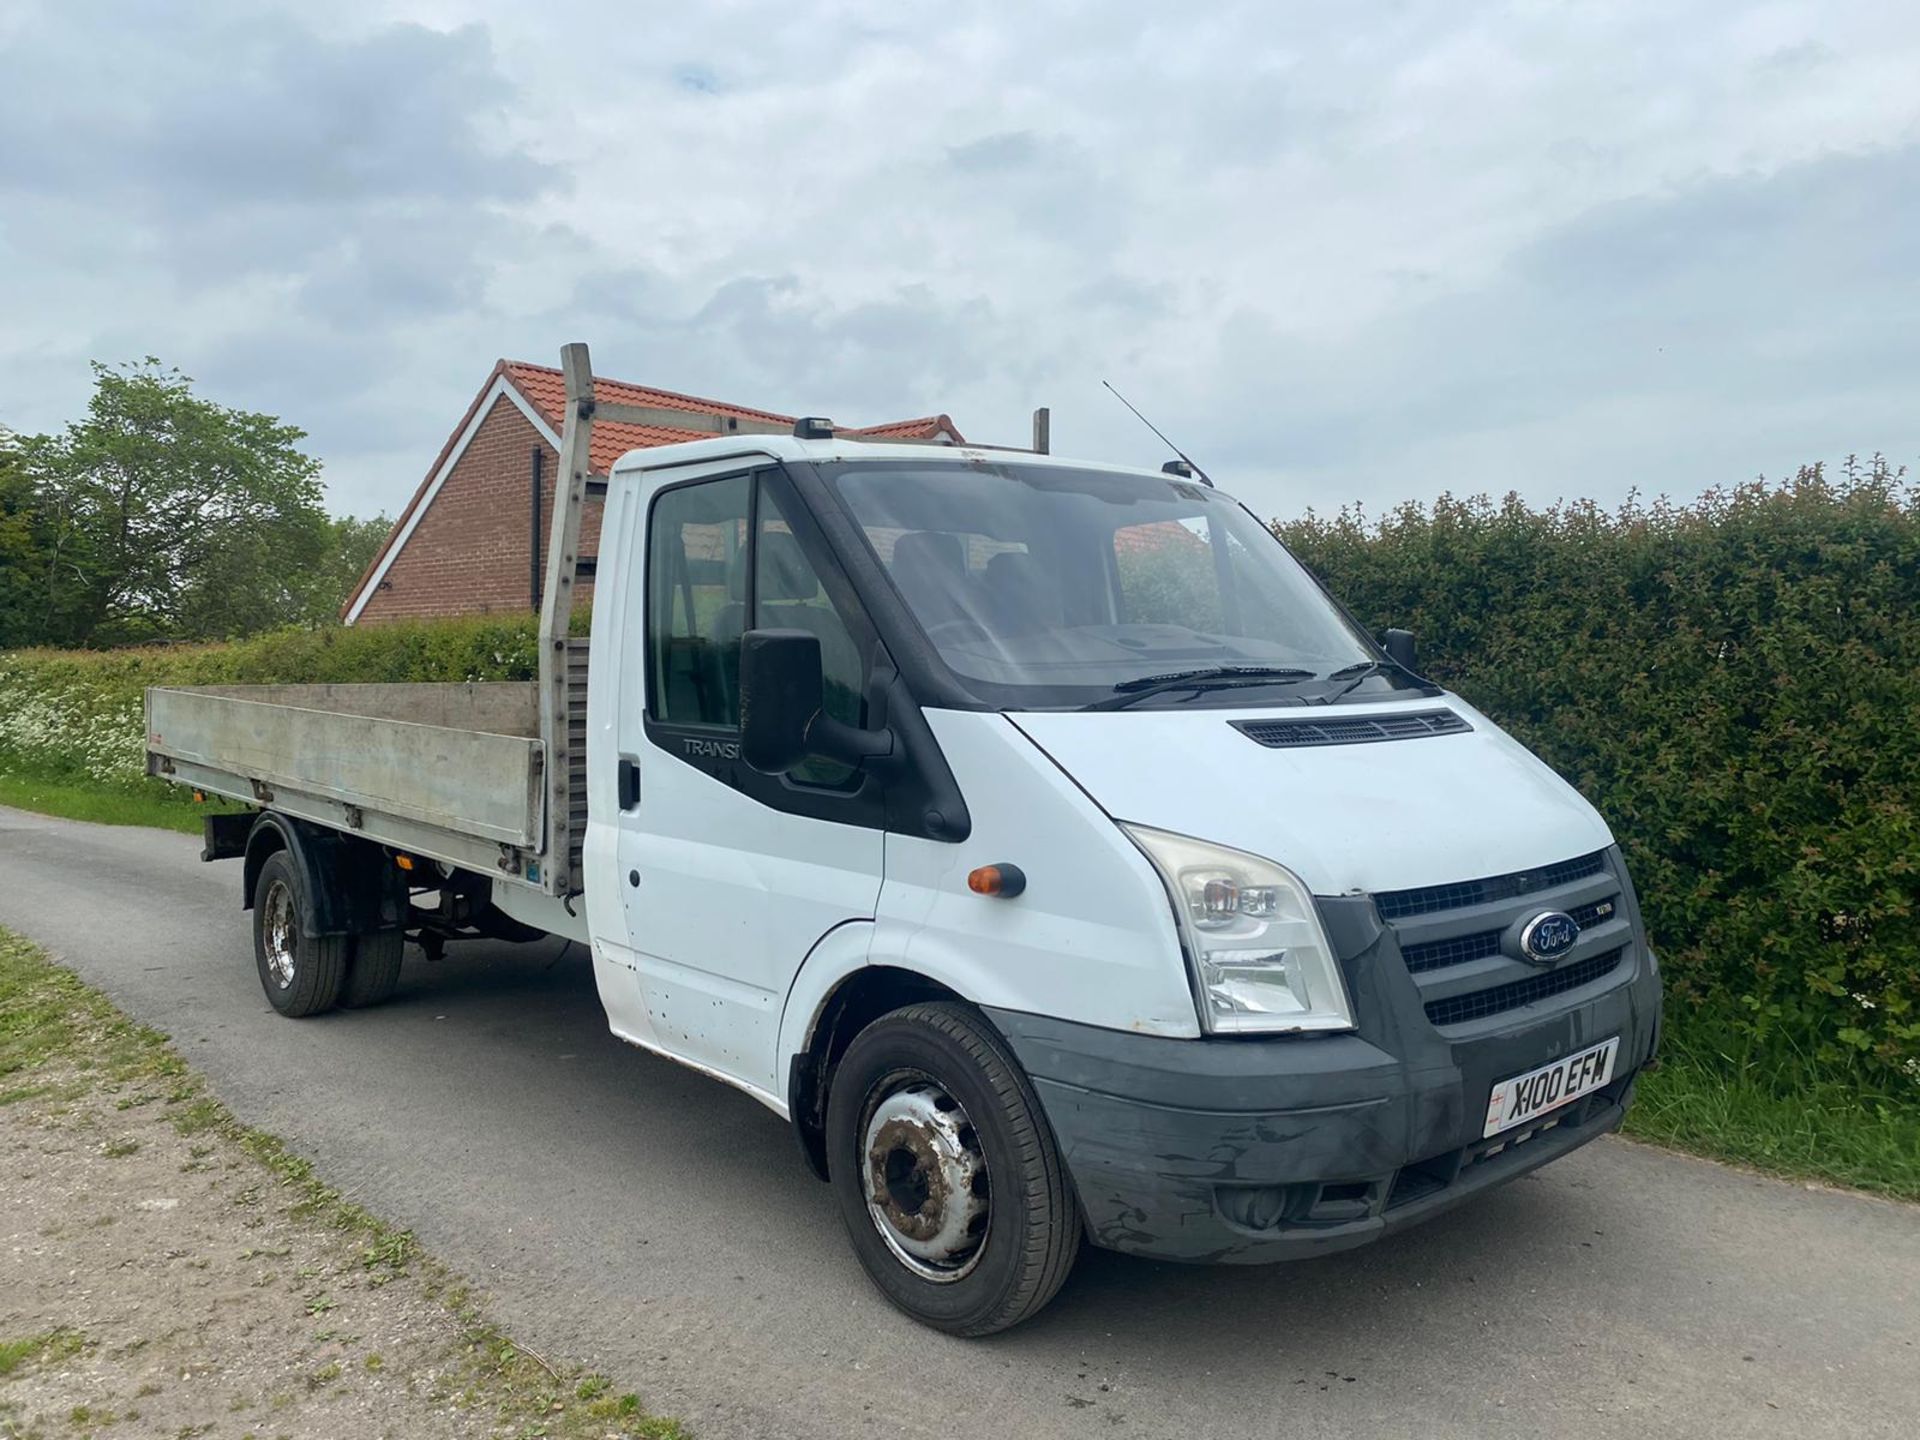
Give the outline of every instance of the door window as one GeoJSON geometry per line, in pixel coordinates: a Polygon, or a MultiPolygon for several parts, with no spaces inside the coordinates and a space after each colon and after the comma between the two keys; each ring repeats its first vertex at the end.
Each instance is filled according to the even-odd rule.
{"type": "MultiPolygon", "coordinates": [[[[756,546],[753,627],[803,629],[820,640],[823,677],[823,708],[828,715],[856,727],[864,724],[866,663],[848,625],[834,605],[770,489],[763,487],[759,498],[756,546]]],[[[855,780],[855,768],[844,763],[814,756],[790,773],[796,783],[841,787],[855,780]]]]}
{"type": "Polygon", "coordinates": [[[738,682],[740,639],[746,628],[748,529],[753,477],[741,475],[672,489],[661,494],[653,508],[649,544],[647,629],[652,677],[649,713],[655,720],[676,724],[739,727],[738,682]]]}
{"type": "MultiPolygon", "coordinates": [[[[660,723],[739,729],[739,653],[744,632],[755,627],[806,630],[820,640],[823,676],[823,706],[828,714],[852,726],[864,725],[867,661],[855,632],[833,601],[773,490],[762,477],[736,476],[666,489],[655,502],[650,529],[647,630],[652,684],[647,713],[660,723]]],[[[788,776],[794,783],[829,788],[854,788],[859,778],[855,767],[812,756],[788,776]]]]}

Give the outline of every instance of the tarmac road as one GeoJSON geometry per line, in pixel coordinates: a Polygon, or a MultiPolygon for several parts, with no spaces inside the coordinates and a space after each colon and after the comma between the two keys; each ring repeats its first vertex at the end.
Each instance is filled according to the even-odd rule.
{"type": "Polygon", "coordinates": [[[167,832],[87,826],[0,808],[0,923],[38,940],[135,1016],[169,1034],[243,1120],[282,1135],[336,1184],[494,1293],[503,1327],[532,1346],[586,1360],[642,1388],[650,1407],[683,1418],[702,1437],[1054,1437],[1485,1436],[1912,1436],[1920,1425],[1920,1208],[1805,1188],[1609,1138],[1426,1226],[1363,1250],[1288,1267],[1195,1270],[1087,1251],[1059,1299],[1032,1323],[986,1342],[950,1340],[900,1318],[873,1293],[849,1252],[828,1190],[806,1172],[786,1126],[740,1093],[615,1041],[606,1031],[584,955],[558,946],[457,945],[435,966],[410,949],[399,996],[382,1008],[291,1023],[274,1015],[258,989],[236,862],[201,865],[196,840],[167,832]]]}

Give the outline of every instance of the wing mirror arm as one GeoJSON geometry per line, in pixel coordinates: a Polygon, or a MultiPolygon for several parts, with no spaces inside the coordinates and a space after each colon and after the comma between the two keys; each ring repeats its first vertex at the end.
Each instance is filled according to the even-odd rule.
{"type": "Polygon", "coordinates": [[[890,758],[895,750],[892,730],[869,730],[846,724],[820,709],[804,727],[804,737],[810,753],[854,765],[864,761],[890,758]]]}

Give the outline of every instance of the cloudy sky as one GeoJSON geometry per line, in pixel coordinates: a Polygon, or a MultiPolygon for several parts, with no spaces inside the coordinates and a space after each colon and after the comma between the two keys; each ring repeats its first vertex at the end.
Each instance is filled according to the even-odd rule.
{"type": "Polygon", "coordinates": [[[858,423],[945,409],[975,439],[1022,443],[1033,405],[1053,407],[1056,451],[1155,463],[1163,452],[1098,385],[1110,378],[1224,482],[1266,513],[1514,488],[1533,499],[1697,490],[1859,450],[1920,461],[1920,10],[1897,4],[1208,3],[709,0],[705,3],[157,3],[153,0],[0,0],[0,422],[26,432],[57,427],[85,404],[89,361],[162,356],[223,402],[278,413],[309,430],[339,512],[398,509],[498,355],[553,362],[562,341],[589,340],[601,374],[858,423]]]}

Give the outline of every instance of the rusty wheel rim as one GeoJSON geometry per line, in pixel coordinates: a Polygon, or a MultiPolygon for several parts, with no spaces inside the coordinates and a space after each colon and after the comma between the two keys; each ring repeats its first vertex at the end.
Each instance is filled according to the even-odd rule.
{"type": "Polygon", "coordinates": [[[934,1283],[951,1283],[971,1272],[984,1249],[990,1218],[990,1182],[979,1136],[963,1106],[933,1078],[920,1072],[898,1072],[885,1078],[871,1093],[862,1144],[863,1179],[869,1214],[879,1234],[899,1261],[912,1272],[934,1283]]]}

